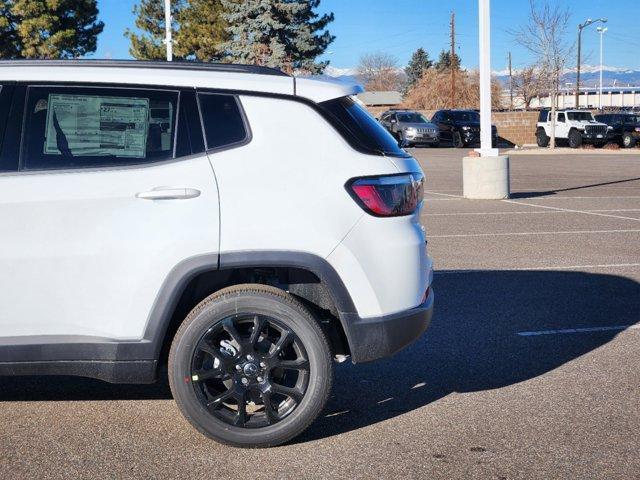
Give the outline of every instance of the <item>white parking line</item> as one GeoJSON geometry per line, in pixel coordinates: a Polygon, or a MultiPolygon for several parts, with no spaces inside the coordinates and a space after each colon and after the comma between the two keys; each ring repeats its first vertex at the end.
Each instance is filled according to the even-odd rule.
{"type": "Polygon", "coordinates": [[[633,199],[640,198],[640,196],[568,196],[550,195],[541,196],[532,198],[532,199],[537,200],[547,200],[552,199],[556,200],[587,199],[633,199]]]}
{"type": "Polygon", "coordinates": [[[554,231],[532,232],[512,232],[490,233],[464,234],[434,235],[427,235],[428,239],[439,238],[454,238],[477,237],[509,236],[552,235],[567,235],[590,234],[594,234],[599,233],[603,234],[610,233],[640,233],[640,229],[621,229],[617,230],[588,230],[566,231],[554,231]]]}
{"type": "Polygon", "coordinates": [[[629,220],[637,222],[640,222],[639,218],[630,217],[617,215],[613,215],[605,213],[592,212],[584,210],[567,209],[563,208],[548,206],[537,205],[535,204],[511,200],[503,200],[503,202],[508,203],[519,205],[535,207],[539,208],[572,213],[579,213],[589,215],[612,218],[629,220]]]}
{"type": "Polygon", "coordinates": [[[424,191],[425,194],[441,195],[442,196],[458,198],[458,199],[462,199],[465,198],[460,195],[449,194],[445,193],[429,191],[424,191]]]}
{"type": "MultiPolygon", "coordinates": [[[[493,215],[510,215],[533,214],[547,214],[570,213],[576,213],[571,211],[563,209],[558,210],[550,210],[538,211],[534,210],[522,211],[512,211],[490,212],[463,212],[441,213],[426,213],[423,215],[432,217],[439,216],[470,216],[493,215]]],[[[580,213],[587,212],[640,212],[640,209],[604,209],[602,210],[588,210],[580,211],[580,213]]]]}
{"type": "Polygon", "coordinates": [[[571,328],[551,330],[531,331],[517,332],[517,335],[526,337],[531,336],[553,335],[564,334],[587,333],[595,332],[614,331],[631,330],[640,329],[640,324],[633,324],[631,325],[607,326],[571,328]]]}
{"type": "MultiPolygon", "coordinates": [[[[560,266],[556,265],[548,266],[543,266],[519,267],[502,269],[501,273],[517,272],[522,271],[544,271],[567,270],[594,269],[621,268],[629,268],[640,267],[640,263],[622,263],[618,264],[602,264],[580,265],[574,265],[560,266]]],[[[479,269],[470,269],[468,270],[434,270],[434,275],[449,275],[456,274],[479,273],[495,273],[495,270],[479,269]]]]}

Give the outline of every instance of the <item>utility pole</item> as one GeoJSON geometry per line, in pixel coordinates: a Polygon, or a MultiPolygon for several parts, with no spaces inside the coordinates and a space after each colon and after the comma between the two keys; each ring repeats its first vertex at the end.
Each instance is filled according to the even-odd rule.
{"type": "Polygon", "coordinates": [[[597,27],[597,31],[600,35],[600,76],[599,81],[600,79],[599,98],[599,109],[602,110],[603,108],[602,100],[603,90],[603,39],[604,33],[609,29],[606,27],[597,27]]]}
{"type": "Polygon", "coordinates": [[[450,27],[451,31],[450,35],[451,43],[450,61],[451,75],[451,108],[455,108],[455,97],[456,93],[455,76],[455,71],[456,67],[455,62],[455,12],[451,13],[450,27]]]}
{"type": "Polygon", "coordinates": [[[171,0],[165,0],[165,35],[166,53],[167,61],[170,62],[173,60],[173,52],[172,29],[171,2],[171,0]]]}
{"type": "Polygon", "coordinates": [[[601,18],[594,20],[590,18],[583,23],[578,25],[578,31],[577,54],[577,71],[576,80],[575,103],[575,107],[579,109],[580,83],[581,55],[581,38],[582,30],[588,26],[598,22],[607,23],[607,18],[601,18]]]}
{"type": "Polygon", "coordinates": [[[514,110],[513,88],[512,62],[512,55],[510,51],[508,54],[508,63],[509,77],[510,99],[510,110],[514,110]]]}

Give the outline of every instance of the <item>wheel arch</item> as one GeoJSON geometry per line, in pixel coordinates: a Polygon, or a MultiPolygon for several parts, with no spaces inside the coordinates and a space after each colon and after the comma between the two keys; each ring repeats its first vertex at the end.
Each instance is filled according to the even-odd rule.
{"type": "Polygon", "coordinates": [[[205,255],[189,258],[174,267],[165,280],[153,306],[146,325],[144,339],[152,345],[153,358],[162,361],[166,359],[171,342],[180,324],[192,308],[207,296],[223,288],[244,283],[259,283],[276,286],[286,285],[286,289],[311,309],[318,316],[323,317],[323,328],[327,329],[330,342],[335,354],[349,354],[349,348],[343,315],[356,312],[352,299],[339,276],[326,260],[313,254],[302,252],[276,251],[226,252],[220,255],[205,255]]]}

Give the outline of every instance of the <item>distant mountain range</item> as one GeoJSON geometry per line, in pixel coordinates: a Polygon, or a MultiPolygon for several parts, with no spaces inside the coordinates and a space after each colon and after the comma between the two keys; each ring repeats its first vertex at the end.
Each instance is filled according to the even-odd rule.
{"type": "MultiPolygon", "coordinates": [[[[605,87],[616,86],[640,86],[640,70],[636,70],[616,67],[604,66],[603,71],[603,84],[605,87]]],[[[355,83],[359,83],[357,77],[357,69],[353,68],[336,68],[328,65],[322,77],[330,78],[342,82],[351,84],[355,83]]],[[[599,74],[600,70],[599,66],[585,65],[581,67],[581,85],[585,87],[594,87],[599,86],[599,74]]],[[[575,84],[576,78],[576,68],[567,70],[562,79],[563,87],[568,83],[575,84]]],[[[493,74],[506,86],[509,80],[508,71],[494,71],[493,74]]],[[[404,70],[399,67],[398,72],[404,76],[404,70]]]]}
{"type": "MultiPolygon", "coordinates": [[[[608,87],[617,86],[621,87],[628,86],[640,86],[640,70],[627,69],[617,67],[603,66],[603,86],[608,87]]],[[[595,87],[599,86],[600,66],[584,65],[581,68],[581,86],[586,87],[595,87]]],[[[566,70],[562,78],[562,86],[564,87],[568,83],[575,85],[576,79],[576,68],[566,70]]],[[[509,80],[508,71],[504,71],[493,72],[500,81],[507,85],[509,80]]]]}

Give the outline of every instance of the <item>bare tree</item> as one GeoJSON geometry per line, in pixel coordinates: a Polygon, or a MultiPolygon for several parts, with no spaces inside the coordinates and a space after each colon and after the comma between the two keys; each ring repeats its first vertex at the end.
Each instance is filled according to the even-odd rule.
{"type": "Polygon", "coordinates": [[[530,66],[524,68],[516,73],[513,78],[513,84],[514,92],[522,99],[525,109],[529,109],[533,98],[539,97],[543,91],[543,87],[540,83],[540,77],[534,66],[530,66]]]}
{"type": "Polygon", "coordinates": [[[359,81],[363,83],[367,91],[379,91],[400,90],[402,82],[397,60],[394,56],[381,52],[368,54],[361,57],[357,70],[357,74],[359,81]]]}
{"type": "Polygon", "coordinates": [[[559,6],[551,7],[547,0],[545,0],[539,4],[536,0],[530,0],[530,17],[528,23],[516,31],[512,32],[517,42],[532,53],[536,59],[536,66],[539,76],[541,89],[547,92],[551,100],[551,148],[555,148],[555,114],[560,85],[560,81],[567,60],[574,47],[566,42],[566,35],[570,14],[568,9],[559,6]]]}

